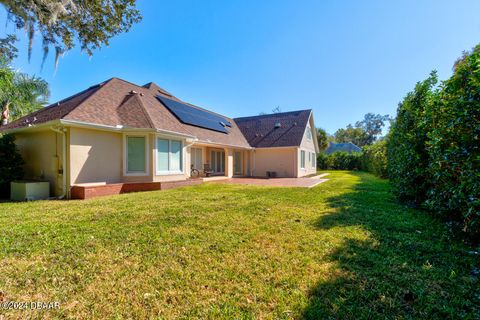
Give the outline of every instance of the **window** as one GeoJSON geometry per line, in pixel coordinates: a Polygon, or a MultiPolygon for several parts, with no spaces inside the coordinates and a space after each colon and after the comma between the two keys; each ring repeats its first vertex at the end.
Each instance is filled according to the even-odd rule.
{"type": "Polygon", "coordinates": [[[302,150],[301,153],[301,168],[304,169],[305,167],[305,151],[302,150]]]}
{"type": "Polygon", "coordinates": [[[307,140],[312,140],[312,135],[311,128],[308,126],[307,125],[306,134],[307,140]]]}
{"type": "Polygon", "coordinates": [[[127,173],[146,173],[146,136],[127,136],[126,138],[127,160],[126,159],[127,167],[127,173]]]}
{"type": "Polygon", "coordinates": [[[157,174],[174,173],[181,173],[183,170],[183,165],[182,161],[183,155],[182,149],[183,149],[182,141],[157,138],[157,161],[156,168],[157,174]]]}
{"type": "Polygon", "coordinates": [[[315,153],[311,153],[312,157],[312,161],[311,162],[312,168],[316,168],[316,155],[315,153]]]}

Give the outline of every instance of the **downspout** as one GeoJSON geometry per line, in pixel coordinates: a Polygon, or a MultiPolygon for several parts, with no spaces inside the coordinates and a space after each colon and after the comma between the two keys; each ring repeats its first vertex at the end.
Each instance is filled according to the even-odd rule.
{"type": "MultiPolygon", "coordinates": [[[[62,194],[56,198],[60,199],[64,199],[66,195],[67,190],[66,169],[66,139],[65,128],[61,127],[60,130],[54,127],[49,128],[53,131],[62,135],[62,178],[63,182],[62,189],[62,194]]],[[[57,173],[58,175],[58,170],[57,173]]]]}

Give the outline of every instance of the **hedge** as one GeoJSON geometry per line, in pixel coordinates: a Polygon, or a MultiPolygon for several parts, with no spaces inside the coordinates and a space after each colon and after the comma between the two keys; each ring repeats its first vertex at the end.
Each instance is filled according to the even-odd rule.
{"type": "Polygon", "coordinates": [[[399,105],[396,119],[392,124],[387,139],[388,175],[392,183],[393,191],[399,200],[414,206],[418,207],[424,204],[431,181],[428,176],[429,156],[427,149],[428,131],[429,133],[431,123],[428,115],[436,98],[435,86],[437,82],[436,73],[432,73],[428,79],[417,84],[413,92],[408,93],[404,99],[399,105]]]}
{"type": "Polygon", "coordinates": [[[334,153],[327,155],[323,154],[319,154],[317,158],[317,165],[319,169],[338,170],[356,170],[360,169],[361,163],[360,159],[362,155],[361,153],[334,152],[334,153]]]}
{"type": "Polygon", "coordinates": [[[389,174],[395,194],[402,201],[421,206],[446,219],[460,222],[464,230],[475,242],[480,240],[480,46],[478,46],[455,63],[453,76],[435,89],[436,75],[432,74],[426,81],[417,84],[414,91],[408,94],[399,106],[396,120],[393,124],[389,133],[387,153],[389,174]]]}
{"type": "Polygon", "coordinates": [[[381,140],[373,144],[362,147],[361,165],[361,169],[365,171],[370,172],[382,178],[388,178],[387,163],[387,155],[386,140],[381,140]]]}

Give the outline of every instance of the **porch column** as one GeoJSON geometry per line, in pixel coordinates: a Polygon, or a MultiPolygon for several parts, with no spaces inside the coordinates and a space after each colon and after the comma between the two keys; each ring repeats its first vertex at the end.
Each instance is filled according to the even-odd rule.
{"type": "Polygon", "coordinates": [[[225,176],[229,177],[229,178],[233,177],[234,170],[233,163],[233,149],[229,148],[225,148],[225,176]]]}

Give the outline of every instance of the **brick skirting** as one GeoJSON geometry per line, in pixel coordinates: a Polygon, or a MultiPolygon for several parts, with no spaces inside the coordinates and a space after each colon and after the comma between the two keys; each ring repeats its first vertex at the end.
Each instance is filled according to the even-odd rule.
{"type": "Polygon", "coordinates": [[[120,183],[100,185],[80,185],[71,187],[71,199],[88,199],[101,196],[114,195],[124,193],[160,190],[164,190],[176,188],[184,186],[195,185],[201,184],[203,181],[199,178],[194,180],[189,180],[175,181],[163,182],[129,183],[120,183]]]}

